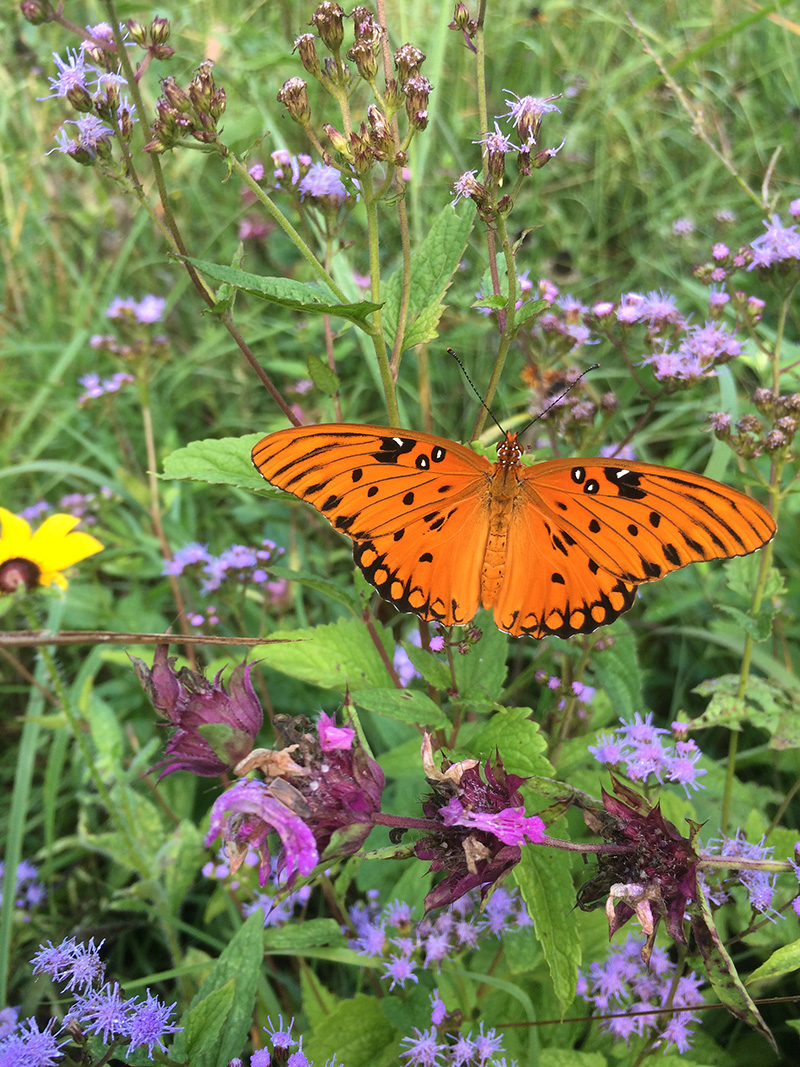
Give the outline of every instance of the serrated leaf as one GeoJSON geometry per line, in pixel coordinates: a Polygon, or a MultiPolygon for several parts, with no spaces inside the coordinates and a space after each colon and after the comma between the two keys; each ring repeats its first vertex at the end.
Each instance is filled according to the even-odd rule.
{"type": "Polygon", "coordinates": [[[505,309],[508,303],[508,299],[507,295],[497,294],[490,294],[484,297],[480,297],[473,302],[470,306],[473,308],[500,310],[505,309]]]}
{"type": "Polygon", "coordinates": [[[353,700],[359,707],[393,719],[416,725],[422,725],[438,728],[448,727],[451,723],[438,706],[425,694],[416,690],[383,687],[366,689],[353,689],[351,694],[353,700]]]}
{"type": "Polygon", "coordinates": [[[534,930],[548,965],[555,994],[564,1013],[574,999],[579,967],[582,958],[579,927],[571,913],[575,900],[575,893],[570,869],[572,861],[568,854],[560,853],[553,849],[538,849],[535,845],[522,848],[521,862],[514,868],[514,875],[530,915],[534,917],[534,930]]]}
{"type": "Polygon", "coordinates": [[[692,930],[710,982],[720,1000],[734,1015],[761,1034],[777,1054],[778,1050],[773,1036],[740,978],[716,928],[710,906],[701,886],[698,882],[696,904],[699,909],[692,917],[692,930]]]}
{"type": "MultiPolygon", "coordinates": [[[[269,486],[253,466],[250,456],[252,448],[264,434],[251,434],[236,438],[208,439],[194,442],[169,454],[164,461],[164,478],[198,481],[215,484],[225,484],[249,490],[269,491],[269,486]]],[[[273,489],[271,495],[282,499],[286,494],[273,489]]]]}
{"type": "Polygon", "coordinates": [[[491,719],[469,742],[470,754],[483,759],[493,758],[495,751],[499,751],[507,772],[528,777],[532,775],[550,776],[554,774],[554,768],[543,754],[547,748],[547,741],[540,732],[538,724],[532,720],[532,710],[526,707],[500,708],[491,719]]]}
{"type": "MultiPolygon", "coordinates": [[[[214,1045],[202,1053],[191,1057],[192,1067],[216,1067],[241,1054],[251,1023],[257,988],[263,961],[263,913],[258,907],[227,943],[184,1015],[182,1025],[194,1009],[213,993],[233,982],[234,997],[221,1032],[214,1045]]],[[[187,1060],[186,1030],[177,1035],[172,1054],[176,1061],[187,1060]]]]}
{"type": "Polygon", "coordinates": [[[515,320],[515,328],[519,327],[533,318],[537,317],[551,306],[547,300],[535,300],[527,301],[517,310],[515,320]]]}
{"type": "Polygon", "coordinates": [[[439,690],[447,690],[451,684],[451,678],[449,666],[445,661],[439,659],[431,652],[423,649],[413,644],[409,641],[403,641],[402,645],[413,665],[427,683],[439,690]]]}
{"type": "Polygon", "coordinates": [[[771,635],[774,611],[771,609],[762,611],[755,617],[733,606],[720,603],[716,605],[717,610],[725,614],[733,620],[740,629],[758,643],[768,640],[771,635]]]}
{"type": "Polygon", "coordinates": [[[781,749],[800,747],[800,725],[796,721],[796,708],[800,698],[800,686],[782,685],[770,679],[753,675],[749,677],[744,698],[738,697],[739,675],[724,675],[700,684],[692,691],[712,697],[704,713],[692,721],[693,728],[704,728],[715,725],[722,725],[730,729],[738,729],[740,724],[745,721],[768,731],[771,737],[770,747],[781,749]]]}
{"type": "Polygon", "coordinates": [[[775,979],[800,970],[800,939],[778,949],[748,977],[745,984],[749,986],[766,979],[775,979]]]}
{"type": "MultiPolygon", "coordinates": [[[[362,620],[341,620],[335,623],[303,629],[276,632],[275,636],[283,640],[288,639],[296,643],[257,646],[252,653],[253,658],[283,673],[324,688],[344,690],[348,686],[352,689],[378,688],[387,684],[389,680],[387,669],[362,620]]],[[[384,643],[388,655],[389,635],[384,635],[384,643]]]]}
{"type": "Polygon", "coordinates": [[[380,1000],[358,993],[353,999],[339,1002],[304,1042],[303,1051],[311,1062],[322,1065],[336,1054],[337,1062],[345,1064],[349,1067],[380,1067],[384,1064],[397,1063],[397,1042],[400,1035],[388,1021],[381,1010],[380,1000]]]}
{"type": "Polygon", "coordinates": [[[264,936],[264,951],[268,953],[296,953],[301,956],[306,949],[324,946],[347,947],[347,942],[338,923],[334,919],[321,918],[307,920],[300,924],[288,924],[283,927],[274,927],[266,930],[264,936]]]}
{"type": "Polygon", "coordinates": [[[186,1054],[192,1061],[210,1050],[216,1045],[233,1004],[235,992],[235,981],[232,977],[224,986],[211,992],[185,1015],[184,1035],[186,1054]]]}
{"type": "Polygon", "coordinates": [[[463,700],[480,702],[484,700],[495,701],[500,698],[507,671],[506,656],[508,639],[506,634],[495,627],[491,613],[482,609],[476,616],[473,624],[483,631],[480,640],[469,646],[466,654],[454,656],[454,671],[459,694],[463,700]]]}
{"type": "MultiPolygon", "coordinates": [[[[447,205],[435,220],[421,246],[411,257],[409,302],[401,351],[437,337],[437,326],[445,306],[443,299],[457,270],[474,222],[475,208],[471,201],[466,201],[456,210],[447,205]]],[[[382,316],[384,335],[389,348],[394,349],[398,329],[403,280],[402,268],[398,268],[387,283],[385,291],[385,304],[382,316]]]]}
{"type": "Polygon", "coordinates": [[[340,381],[338,375],[322,360],[313,353],[308,353],[307,366],[309,375],[315,386],[328,396],[333,397],[339,393],[340,381]]]}
{"type": "Polygon", "coordinates": [[[188,261],[207,277],[219,282],[228,284],[241,291],[263,300],[291,309],[311,313],[336,315],[363,326],[367,320],[382,305],[364,301],[348,303],[340,301],[330,289],[318,282],[300,282],[280,276],[276,277],[263,276],[244,271],[237,268],[194,259],[187,256],[188,261]]]}

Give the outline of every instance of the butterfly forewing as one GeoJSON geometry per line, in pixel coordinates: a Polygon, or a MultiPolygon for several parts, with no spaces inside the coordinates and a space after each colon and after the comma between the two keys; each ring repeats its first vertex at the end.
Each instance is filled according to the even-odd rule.
{"type": "Polygon", "coordinates": [[[763,546],[773,537],[776,527],[767,509],[744,494],[705,477],[676,469],[635,462],[623,464],[596,458],[583,460],[554,460],[525,469],[524,477],[537,506],[542,508],[557,530],[567,531],[578,547],[603,569],[630,584],[655,580],[689,563],[747,554],[763,546]]]}
{"type": "Polygon", "coordinates": [[[488,500],[491,464],[465,447],[431,435],[381,427],[335,424],[280,431],[261,440],[252,451],[253,462],[268,481],[314,505],[334,526],[354,541],[354,559],[382,597],[401,609],[450,625],[470,621],[479,605],[480,571],[488,535],[488,500]]]}

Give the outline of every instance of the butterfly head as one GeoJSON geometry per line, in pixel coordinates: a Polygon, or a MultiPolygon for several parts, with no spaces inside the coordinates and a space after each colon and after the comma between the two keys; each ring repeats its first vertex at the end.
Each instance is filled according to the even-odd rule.
{"type": "Polygon", "coordinates": [[[497,453],[497,461],[500,468],[507,470],[519,466],[523,450],[517,439],[517,432],[507,432],[504,439],[498,444],[497,453]]]}

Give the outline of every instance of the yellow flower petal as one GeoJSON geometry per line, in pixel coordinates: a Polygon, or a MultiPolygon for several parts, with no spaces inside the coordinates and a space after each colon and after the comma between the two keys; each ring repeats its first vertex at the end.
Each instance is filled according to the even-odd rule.
{"type": "Polygon", "coordinates": [[[4,507],[0,507],[0,562],[18,557],[29,558],[27,554],[32,537],[30,524],[24,519],[11,512],[4,507]]]}

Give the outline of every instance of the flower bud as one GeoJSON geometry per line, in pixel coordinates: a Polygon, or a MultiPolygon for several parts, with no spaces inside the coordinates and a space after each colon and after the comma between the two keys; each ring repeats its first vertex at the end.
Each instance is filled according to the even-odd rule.
{"type": "Polygon", "coordinates": [[[532,165],[533,169],[540,169],[548,163],[551,159],[555,157],[564,145],[565,139],[559,146],[552,148],[541,150],[534,155],[532,161],[532,165]]]}
{"type": "Polygon", "coordinates": [[[767,388],[757,388],[752,395],[752,401],[757,410],[763,414],[770,414],[775,407],[775,403],[778,398],[772,390],[767,388]]]}
{"type": "Polygon", "coordinates": [[[293,120],[303,126],[309,126],[311,115],[311,110],[307,92],[307,83],[299,77],[292,77],[285,82],[277,96],[278,101],[285,105],[290,116],[293,120]]]}
{"type": "Polygon", "coordinates": [[[198,68],[188,87],[188,92],[193,107],[198,113],[206,111],[210,103],[216,88],[212,72],[212,63],[206,59],[198,68]]]}
{"type": "Polygon", "coordinates": [[[348,59],[354,62],[360,76],[369,84],[373,83],[378,70],[378,63],[372,47],[366,40],[361,39],[356,41],[346,54],[348,59]]]}
{"type": "Polygon", "coordinates": [[[354,25],[354,36],[356,40],[364,40],[371,44],[377,42],[381,36],[381,29],[375,20],[373,13],[365,5],[357,5],[353,10],[351,15],[354,25]]]}
{"type": "Polygon", "coordinates": [[[226,107],[226,96],[224,88],[219,87],[214,94],[209,105],[209,113],[213,119],[218,120],[224,114],[226,107]]]}
{"type": "Polygon", "coordinates": [[[170,22],[165,18],[157,16],[151,21],[150,32],[150,36],[151,40],[154,45],[160,45],[165,43],[169,37],[170,33],[170,22]]]}
{"type": "Polygon", "coordinates": [[[789,444],[789,439],[782,431],[776,428],[768,432],[763,440],[764,449],[769,453],[779,451],[784,448],[789,444]]]}
{"type": "Polygon", "coordinates": [[[141,23],[133,19],[128,19],[126,23],[126,28],[132,40],[141,47],[144,48],[147,46],[147,30],[141,23]]]}
{"type": "Polygon", "coordinates": [[[307,72],[316,76],[320,70],[320,64],[315,45],[315,36],[310,33],[306,33],[297,37],[294,44],[294,49],[298,51],[302,63],[307,72]]]}
{"type": "Polygon", "coordinates": [[[405,102],[406,110],[410,124],[415,128],[424,129],[427,124],[427,108],[429,95],[432,88],[428,79],[420,75],[415,75],[408,78],[402,86],[406,98],[405,102]]]}
{"type": "Polygon", "coordinates": [[[329,124],[324,124],[322,128],[331,143],[334,151],[344,156],[348,159],[352,159],[349,142],[345,136],[333,126],[329,124]]]}
{"type": "Polygon", "coordinates": [[[377,156],[370,139],[370,132],[366,124],[362,122],[358,134],[354,131],[351,135],[350,143],[352,164],[357,173],[364,173],[374,165],[377,156]]]}
{"type": "Polygon", "coordinates": [[[455,6],[453,23],[450,25],[454,28],[464,31],[468,30],[470,21],[470,17],[469,12],[465,4],[460,0],[455,6]]]}
{"type": "Polygon", "coordinates": [[[149,52],[156,60],[163,61],[170,59],[175,54],[175,50],[171,46],[164,44],[152,45],[149,52]]]}
{"type": "Polygon", "coordinates": [[[161,81],[161,88],[165,98],[170,107],[183,114],[188,114],[191,110],[191,101],[189,95],[184,89],[180,88],[173,77],[167,77],[161,81]]]}
{"type": "Polygon", "coordinates": [[[392,152],[394,148],[394,143],[389,125],[385,117],[378,107],[373,104],[368,107],[367,115],[370,128],[370,139],[374,149],[381,154],[381,158],[387,158],[392,152]]]}
{"type": "Polygon", "coordinates": [[[419,73],[420,66],[424,61],[426,57],[419,48],[407,42],[406,44],[397,49],[394,55],[394,59],[395,63],[401,83],[405,82],[410,77],[419,73]]]}
{"type": "Polygon", "coordinates": [[[19,8],[24,19],[34,25],[39,25],[52,20],[54,16],[52,5],[46,0],[23,0],[19,8]]]}
{"type": "Polygon", "coordinates": [[[66,95],[68,100],[75,110],[82,113],[88,113],[92,111],[94,106],[93,100],[91,95],[85,87],[78,85],[74,85],[68,90],[66,95]]]}
{"type": "Polygon", "coordinates": [[[334,54],[338,53],[344,38],[343,20],[344,12],[340,5],[332,0],[322,0],[311,19],[311,24],[317,28],[320,38],[328,49],[334,54]]]}

